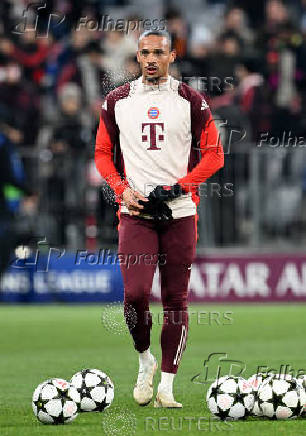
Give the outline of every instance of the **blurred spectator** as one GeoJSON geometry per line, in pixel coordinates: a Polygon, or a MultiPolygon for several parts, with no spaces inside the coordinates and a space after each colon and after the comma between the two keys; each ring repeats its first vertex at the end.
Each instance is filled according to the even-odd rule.
{"type": "Polygon", "coordinates": [[[22,69],[20,65],[14,61],[8,61],[0,67],[0,116],[5,122],[7,129],[15,130],[15,143],[26,146],[33,147],[36,141],[39,127],[39,97],[35,87],[32,83],[24,78],[22,69]]]}
{"type": "Polygon", "coordinates": [[[289,13],[288,9],[282,0],[267,0],[265,7],[265,16],[263,29],[257,33],[257,41],[256,46],[263,52],[272,48],[275,47],[275,43],[277,43],[278,33],[280,28],[286,24],[290,23],[289,13]]]}
{"type": "Polygon", "coordinates": [[[81,27],[79,30],[75,30],[71,32],[70,38],[68,42],[64,42],[61,50],[58,56],[58,60],[59,66],[56,81],[57,93],[67,82],[74,82],[81,86],[82,86],[82,80],[80,75],[79,60],[84,52],[85,48],[91,39],[93,39],[92,33],[85,28],[81,27]]]}
{"type": "Polygon", "coordinates": [[[202,58],[207,56],[214,45],[214,41],[213,34],[208,27],[201,23],[202,24],[197,24],[192,28],[192,32],[190,40],[190,47],[191,57],[196,58],[202,58]]]}
{"type": "Polygon", "coordinates": [[[36,38],[36,32],[33,30],[28,30],[21,34],[16,44],[13,46],[10,54],[14,59],[24,67],[24,77],[38,85],[40,85],[44,76],[44,68],[46,60],[52,46],[52,41],[48,38],[36,38]]]}
{"type": "Polygon", "coordinates": [[[101,47],[98,41],[93,40],[88,43],[84,50],[84,54],[80,57],[80,61],[79,65],[80,67],[85,101],[86,105],[90,106],[96,102],[94,101],[100,100],[101,102],[101,97],[106,95],[105,91],[103,88],[103,82],[105,78],[106,74],[104,65],[104,61],[102,52],[101,47]]]}
{"type": "Polygon", "coordinates": [[[288,16],[288,10],[282,0],[268,0],[266,4],[266,23],[267,27],[273,28],[277,28],[280,24],[282,24],[287,21],[288,21],[289,17],[288,16]]]}
{"type": "Polygon", "coordinates": [[[269,113],[267,102],[267,91],[264,86],[264,80],[259,71],[259,60],[255,58],[244,58],[237,66],[235,72],[239,82],[236,92],[236,99],[241,111],[247,116],[251,124],[252,136],[252,141],[257,141],[260,133],[270,130],[271,125],[269,119],[271,123],[271,113],[269,113]]]}
{"type": "Polygon", "coordinates": [[[252,43],[253,37],[252,32],[248,25],[247,21],[247,17],[244,11],[237,7],[228,10],[225,17],[223,33],[233,32],[232,33],[237,35],[244,45],[245,46],[252,43]]]}
{"type": "MultiPolygon", "coordinates": [[[[35,211],[37,200],[33,190],[25,179],[24,169],[18,152],[13,143],[14,135],[10,132],[4,133],[5,128],[0,122],[0,215],[0,280],[2,275],[9,263],[10,256],[17,243],[16,220],[16,212],[18,211],[22,197],[25,195],[26,197],[22,205],[26,209],[32,213],[35,211]]],[[[24,233],[22,243],[26,243],[25,238],[32,236],[30,234],[26,235],[24,233]]]]}
{"type": "Polygon", "coordinates": [[[83,127],[80,116],[81,100],[81,89],[76,85],[71,83],[65,85],[62,89],[59,97],[60,101],[60,117],[58,123],[55,125],[50,146],[50,151],[52,152],[51,169],[50,176],[48,182],[48,190],[47,195],[49,207],[49,213],[53,216],[56,229],[55,233],[51,239],[61,245],[74,242],[68,239],[67,230],[69,225],[79,228],[82,226],[82,219],[84,211],[82,209],[82,201],[84,201],[85,171],[85,159],[87,155],[87,148],[90,143],[91,136],[89,131],[83,127]]]}
{"type": "Polygon", "coordinates": [[[211,90],[215,96],[223,92],[226,82],[230,81],[231,83],[235,84],[235,69],[241,57],[242,53],[242,41],[236,34],[232,32],[228,32],[221,35],[217,42],[216,50],[209,58],[209,72],[211,76],[216,76],[220,82],[220,89],[215,88],[211,90]]]}
{"type": "Polygon", "coordinates": [[[188,28],[187,23],[182,16],[181,12],[175,8],[171,8],[165,13],[165,17],[167,24],[167,31],[171,34],[172,40],[172,46],[174,50],[176,50],[177,55],[180,59],[185,56],[187,52],[187,48],[188,28]]]}

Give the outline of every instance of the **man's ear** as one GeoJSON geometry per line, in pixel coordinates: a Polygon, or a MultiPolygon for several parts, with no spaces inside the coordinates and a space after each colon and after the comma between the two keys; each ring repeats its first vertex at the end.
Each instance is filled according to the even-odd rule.
{"type": "Polygon", "coordinates": [[[176,50],[172,50],[170,54],[170,63],[173,63],[175,61],[176,57],[176,50]]]}
{"type": "Polygon", "coordinates": [[[137,60],[139,64],[140,62],[140,54],[138,49],[137,51],[137,60]]]}

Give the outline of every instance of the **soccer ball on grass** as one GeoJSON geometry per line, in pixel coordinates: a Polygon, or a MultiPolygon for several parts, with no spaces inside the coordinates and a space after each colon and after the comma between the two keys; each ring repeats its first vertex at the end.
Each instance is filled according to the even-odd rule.
{"type": "Polygon", "coordinates": [[[303,393],[302,388],[297,379],[291,377],[281,378],[277,375],[267,378],[258,389],[257,396],[258,405],[262,416],[272,419],[290,419],[295,418],[301,415],[303,408],[302,395],[303,393]]]}
{"type": "Polygon", "coordinates": [[[108,376],[100,370],[94,369],[85,369],[74,374],[71,380],[71,384],[77,391],[81,397],[80,404],[80,412],[101,412],[110,406],[114,398],[114,385],[108,376]]]}
{"type": "Polygon", "coordinates": [[[57,378],[53,378],[42,383],[34,390],[32,401],[32,406],[34,414],[41,423],[48,424],[64,424],[72,421],[76,418],[78,410],[78,403],[80,403],[80,394],[65,380],[57,378]]]}
{"type": "Polygon", "coordinates": [[[258,404],[257,394],[259,388],[266,379],[270,377],[270,374],[266,373],[257,373],[250,376],[247,380],[247,382],[251,388],[255,399],[253,408],[251,412],[251,415],[256,416],[261,416],[262,414],[258,404]]]}
{"type": "Polygon", "coordinates": [[[254,405],[254,395],[250,386],[245,379],[241,377],[229,376],[225,376],[216,380],[210,387],[207,393],[206,400],[211,413],[222,420],[234,420],[243,419],[250,415],[254,405]]]}

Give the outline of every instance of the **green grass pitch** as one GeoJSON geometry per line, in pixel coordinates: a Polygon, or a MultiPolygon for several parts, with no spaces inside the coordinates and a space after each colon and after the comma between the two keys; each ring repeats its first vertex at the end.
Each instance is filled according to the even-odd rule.
{"type": "MultiPolygon", "coordinates": [[[[282,364],[290,364],[295,370],[306,367],[305,334],[306,305],[233,305],[229,306],[209,305],[192,305],[189,310],[205,312],[220,312],[219,322],[215,321],[219,315],[212,314],[211,321],[205,314],[191,316],[188,344],[175,383],[175,398],[185,406],[180,410],[154,409],[153,405],[141,408],[133,402],[132,390],[136,377],[138,361],[129,335],[120,328],[120,319],[115,322],[115,327],[101,320],[101,315],[107,312],[104,306],[36,306],[24,307],[0,306],[0,375],[0,436],[60,435],[69,436],[113,435],[128,436],[197,435],[211,433],[223,435],[306,435],[306,419],[301,419],[275,422],[263,419],[250,419],[228,424],[209,420],[210,415],[205,403],[205,395],[208,385],[191,383],[192,377],[200,373],[204,374],[203,363],[210,353],[227,353],[229,358],[245,362],[247,377],[256,371],[257,365],[267,365],[277,369],[282,364]],[[63,426],[48,426],[40,424],[33,415],[31,407],[32,392],[39,383],[50,377],[70,378],[74,372],[87,367],[99,368],[109,375],[115,383],[115,399],[111,407],[103,413],[80,414],[73,423],[63,426]],[[225,311],[231,311],[232,324],[222,316],[225,311]]],[[[157,314],[161,311],[160,306],[152,306],[155,322],[152,333],[152,352],[160,359],[159,336],[161,326],[157,314]]],[[[216,367],[216,362],[208,369],[214,371],[216,367]]],[[[159,376],[154,380],[156,389],[159,376]]]]}

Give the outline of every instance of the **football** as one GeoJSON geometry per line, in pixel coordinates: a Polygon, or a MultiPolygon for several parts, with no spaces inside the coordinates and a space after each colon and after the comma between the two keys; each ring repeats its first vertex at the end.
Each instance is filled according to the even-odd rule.
{"type": "Polygon", "coordinates": [[[234,420],[243,419],[249,416],[254,406],[254,394],[252,393],[252,389],[245,379],[241,377],[228,376],[224,376],[212,383],[207,392],[206,400],[211,413],[222,420],[234,420]]]}
{"type": "Polygon", "coordinates": [[[302,375],[298,377],[297,380],[301,387],[301,400],[303,407],[301,415],[304,419],[306,416],[306,375],[302,375]]]}
{"type": "Polygon", "coordinates": [[[265,380],[259,388],[257,394],[258,405],[262,416],[272,419],[291,419],[300,416],[303,408],[302,391],[301,385],[292,377],[279,377],[276,375],[265,380]]]}
{"type": "Polygon", "coordinates": [[[250,376],[247,380],[247,382],[250,386],[254,395],[255,400],[254,402],[254,406],[251,412],[252,416],[261,416],[261,411],[259,407],[258,402],[257,396],[258,390],[261,385],[266,379],[270,377],[271,376],[267,373],[257,373],[250,376]]]}
{"type": "Polygon", "coordinates": [[[34,390],[32,401],[32,406],[34,414],[41,423],[48,424],[64,424],[72,421],[76,418],[78,410],[78,403],[80,403],[80,394],[65,380],[57,378],[53,378],[42,383],[34,390]]]}
{"type": "Polygon", "coordinates": [[[80,396],[80,412],[101,412],[110,406],[114,398],[114,385],[109,377],[101,371],[97,369],[85,369],[74,374],[71,380],[71,385],[76,389],[80,396]]]}

